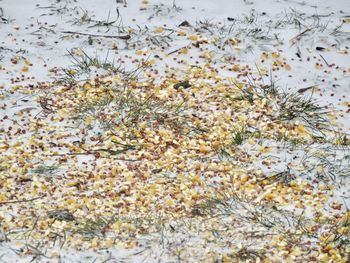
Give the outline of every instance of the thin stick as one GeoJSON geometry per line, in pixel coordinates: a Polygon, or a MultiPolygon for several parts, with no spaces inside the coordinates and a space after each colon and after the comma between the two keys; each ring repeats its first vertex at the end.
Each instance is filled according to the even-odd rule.
{"type": "Polygon", "coordinates": [[[117,38],[121,39],[126,40],[130,39],[132,37],[129,35],[123,35],[119,36],[115,35],[109,35],[93,34],[86,33],[71,31],[62,31],[62,33],[67,34],[73,34],[89,36],[97,37],[112,38],[117,38]]]}
{"type": "Polygon", "coordinates": [[[183,49],[183,48],[187,48],[187,46],[186,46],[179,48],[168,53],[167,55],[170,55],[179,51],[183,49]]]}
{"type": "MultiPolygon", "coordinates": [[[[69,156],[87,155],[95,155],[100,153],[97,151],[91,151],[93,152],[77,153],[69,153],[55,154],[43,155],[45,156],[52,157],[69,156]]],[[[132,162],[137,162],[142,160],[134,159],[126,159],[120,158],[106,157],[100,156],[97,158],[113,158],[113,160],[127,161],[132,162]]]]}
{"type": "Polygon", "coordinates": [[[6,204],[17,203],[26,202],[30,202],[41,198],[44,196],[40,196],[38,197],[32,198],[32,199],[16,200],[1,202],[0,201],[0,205],[6,204]]]}
{"type": "Polygon", "coordinates": [[[320,54],[319,54],[322,59],[326,64],[329,68],[330,66],[323,56],[320,54]]]}
{"type": "Polygon", "coordinates": [[[306,29],[302,32],[297,35],[290,40],[294,45],[298,39],[299,40],[301,36],[305,34],[307,32],[312,30],[309,28],[307,29],[306,29]]]}

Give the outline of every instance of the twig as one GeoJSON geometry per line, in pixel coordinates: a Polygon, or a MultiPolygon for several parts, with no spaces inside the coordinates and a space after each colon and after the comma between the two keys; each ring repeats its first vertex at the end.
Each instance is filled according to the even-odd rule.
{"type": "Polygon", "coordinates": [[[294,45],[296,42],[296,40],[299,40],[301,36],[308,32],[308,31],[312,31],[311,30],[310,28],[306,29],[302,32],[297,35],[290,40],[294,45]]]}
{"type": "Polygon", "coordinates": [[[179,48],[168,53],[167,55],[170,55],[175,53],[183,49],[184,48],[188,47],[186,46],[179,48]]]}
{"type": "Polygon", "coordinates": [[[302,88],[297,91],[299,93],[303,93],[310,89],[315,88],[315,85],[310,86],[305,88],[302,88]]]}
{"type": "MultiPolygon", "coordinates": [[[[44,156],[53,157],[68,156],[85,155],[95,155],[100,153],[97,151],[88,151],[90,152],[78,153],[70,153],[54,154],[46,155],[44,156]]],[[[134,159],[129,159],[117,158],[113,158],[113,160],[127,161],[134,162],[140,161],[142,160],[134,159]]],[[[103,156],[99,156],[98,158],[104,158],[103,156]]],[[[108,158],[110,158],[109,156],[108,158]]]]}
{"type": "Polygon", "coordinates": [[[320,54],[319,54],[322,59],[326,64],[329,68],[330,66],[323,56],[320,54]]]}
{"type": "Polygon", "coordinates": [[[86,33],[71,31],[62,31],[62,33],[67,34],[73,34],[89,36],[97,37],[112,38],[117,38],[121,39],[126,40],[130,39],[132,37],[129,35],[123,35],[119,36],[115,35],[109,35],[93,34],[86,33]]]}
{"type": "Polygon", "coordinates": [[[29,202],[39,199],[43,197],[43,195],[41,196],[30,199],[18,200],[14,200],[10,201],[0,202],[0,205],[14,203],[29,202]]]}

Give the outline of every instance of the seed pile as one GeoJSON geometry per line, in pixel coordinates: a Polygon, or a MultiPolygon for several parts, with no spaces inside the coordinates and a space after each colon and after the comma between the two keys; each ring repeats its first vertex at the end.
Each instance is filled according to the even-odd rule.
{"type": "MultiPolygon", "coordinates": [[[[79,47],[68,52],[74,64],[70,68],[49,68],[56,81],[22,84],[33,80],[29,74],[35,67],[26,56],[14,55],[9,62],[18,68],[21,76],[11,79],[12,88],[1,88],[0,153],[0,244],[15,243],[17,256],[60,261],[64,249],[104,251],[128,251],[123,260],[214,262],[347,262],[350,258],[350,213],[345,202],[350,171],[349,136],[337,121],[348,114],[345,109],[342,113],[314,98],[314,92],[320,97],[328,94],[316,85],[287,90],[280,86],[276,79],[293,80],[297,66],[304,63],[326,76],[320,83],[332,82],[331,74],[348,78],[349,69],[330,63],[322,55],[335,50],[339,54],[347,56],[348,46],[318,47],[307,52],[299,47],[310,33],[327,34],[318,27],[303,31],[290,40],[292,45],[299,45],[295,59],[288,57],[283,49],[260,52],[254,67],[243,62],[242,56],[251,50],[250,41],[269,41],[279,48],[283,41],[266,28],[271,22],[252,12],[249,16],[238,19],[229,17],[225,23],[200,22],[196,24],[185,21],[174,29],[165,25],[146,28],[119,27],[118,43],[100,32],[92,34],[66,30],[62,32],[65,40],[87,41],[89,46],[101,40],[119,56],[115,64],[92,56],[79,47]],[[136,69],[128,70],[122,66],[129,61],[136,69]],[[173,48],[170,43],[182,40],[183,45],[173,48]]],[[[152,5],[143,0],[139,12],[151,12],[148,19],[182,12],[179,6],[152,5]]],[[[316,18],[309,18],[295,11],[272,24],[282,31],[301,17],[312,25],[316,18]]],[[[100,22],[85,13],[72,24],[90,28],[114,25],[115,21],[100,22]]],[[[345,36],[338,31],[331,31],[336,36],[341,44],[345,36]]],[[[10,74],[11,70],[4,66],[0,70],[10,74]]]]}

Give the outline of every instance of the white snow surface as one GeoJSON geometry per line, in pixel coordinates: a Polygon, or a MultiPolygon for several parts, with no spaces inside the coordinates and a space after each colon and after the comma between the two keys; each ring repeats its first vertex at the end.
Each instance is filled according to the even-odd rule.
{"type": "MultiPolygon", "coordinates": [[[[87,14],[94,20],[117,21],[118,25],[135,29],[139,28],[152,30],[156,27],[161,26],[170,30],[176,28],[185,20],[194,25],[204,22],[229,26],[235,18],[236,22],[232,28],[232,34],[243,40],[240,44],[240,48],[222,51],[214,50],[218,65],[222,63],[222,58],[231,55],[241,63],[254,68],[260,63],[259,58],[262,51],[280,52],[292,68],[289,72],[281,71],[273,73],[279,87],[286,90],[294,91],[311,86],[317,86],[318,90],[312,95],[323,105],[329,105],[338,113],[335,121],[344,133],[350,133],[350,56],[343,51],[350,52],[350,24],[342,24],[343,17],[350,16],[350,4],[348,0],[327,1],[323,0],[306,1],[292,0],[169,0],[156,1],[150,0],[146,10],[139,10],[143,6],[140,0],[127,0],[126,4],[110,0],[0,0],[0,48],[0,94],[7,94],[4,103],[16,101],[11,110],[0,109],[0,118],[6,115],[11,119],[20,110],[36,107],[30,96],[24,98],[22,94],[8,93],[16,84],[25,85],[51,81],[58,77],[47,69],[66,67],[74,62],[67,51],[79,53],[80,48],[93,57],[96,55],[109,61],[120,62],[127,69],[132,69],[131,57],[135,54],[135,50],[149,50],[150,57],[161,54],[158,46],[151,50],[152,44],[141,35],[139,41],[136,35],[129,40],[106,37],[93,37],[91,44],[88,36],[69,33],[67,31],[108,36],[125,35],[115,26],[94,27],[78,19],[87,14]],[[304,31],[293,23],[277,26],[277,21],[285,21],[287,15],[294,12],[305,15],[305,20],[300,21],[311,28],[297,43],[293,44],[292,40],[304,31]],[[20,72],[25,64],[21,58],[16,65],[10,61],[16,56],[27,59],[33,64],[26,73],[20,72]],[[260,28],[264,33],[249,36],[246,31],[254,28],[260,28]],[[250,24],[239,22],[253,15],[255,20],[250,24]],[[315,70],[315,63],[321,63],[324,67],[315,70]],[[330,48],[325,51],[317,51],[316,47],[330,48]],[[337,25],[342,25],[340,33],[336,31],[337,25]],[[16,77],[20,79],[18,83],[13,82],[16,77]]],[[[155,246],[152,256],[148,256],[137,249],[130,250],[118,248],[101,251],[77,251],[57,248],[48,248],[60,254],[60,259],[42,258],[39,262],[157,262],[161,256],[155,246]]],[[[22,244],[0,242],[0,262],[30,262],[33,258],[29,256],[20,258],[17,253],[22,244]]],[[[173,58],[188,59],[188,64],[195,63],[198,53],[189,58],[183,55],[172,54],[163,58],[159,66],[160,75],[166,65],[181,67],[173,58]]],[[[174,35],[164,46],[167,53],[190,44],[185,40],[174,35]]],[[[350,192],[348,185],[340,188],[335,194],[349,204],[350,192]]],[[[285,155],[285,163],[298,160],[293,159],[295,152],[289,153],[277,153],[285,155]]],[[[208,37],[222,33],[218,29],[214,32],[204,32],[208,37]]],[[[230,76],[235,73],[223,70],[221,74],[230,76]]],[[[12,125],[8,122],[2,122],[0,126],[12,125]]],[[[305,91],[306,96],[310,96],[312,91],[305,91]]],[[[97,70],[96,73],[104,74],[104,70],[97,70]]],[[[174,262],[168,258],[161,262],[174,262]]],[[[7,208],[0,205],[0,211],[7,208]]],[[[190,241],[196,243],[196,236],[190,241]]],[[[32,109],[34,113],[40,109],[32,109]]]]}

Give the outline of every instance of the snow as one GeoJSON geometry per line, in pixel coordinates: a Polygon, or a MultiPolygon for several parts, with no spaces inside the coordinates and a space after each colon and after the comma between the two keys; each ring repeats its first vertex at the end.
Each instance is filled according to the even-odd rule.
{"type": "MultiPolygon", "coordinates": [[[[75,63],[66,51],[80,55],[80,48],[92,57],[96,55],[103,60],[120,62],[127,70],[135,67],[131,60],[135,57],[135,50],[145,50],[151,58],[158,54],[164,59],[158,64],[160,75],[165,69],[165,65],[185,68],[174,60],[174,57],[187,60],[187,65],[194,64],[199,58],[200,52],[193,51],[191,60],[188,56],[179,54],[164,55],[159,47],[151,48],[152,43],[146,39],[146,35],[136,34],[129,40],[114,38],[94,37],[90,45],[88,36],[64,33],[70,31],[91,34],[106,35],[126,35],[116,27],[92,27],[81,18],[87,13],[93,20],[119,21],[116,24],[132,28],[137,31],[139,27],[150,32],[155,28],[161,26],[167,29],[175,29],[185,20],[194,25],[204,22],[219,26],[212,32],[203,30],[203,34],[209,38],[219,35],[225,42],[225,31],[220,32],[220,26],[228,27],[232,24],[232,34],[243,40],[238,49],[232,46],[222,50],[212,47],[212,51],[217,65],[222,65],[225,58],[234,56],[240,64],[245,64],[252,68],[273,66],[271,59],[261,64],[260,57],[262,51],[277,52],[290,64],[291,71],[283,70],[274,72],[274,78],[281,89],[293,91],[312,86],[318,87],[313,93],[310,89],[304,93],[308,96],[313,95],[321,105],[328,105],[337,112],[334,126],[340,126],[343,132],[350,134],[349,108],[350,100],[350,66],[349,51],[350,23],[341,23],[350,13],[348,0],[321,1],[265,0],[237,0],[233,1],[221,0],[201,0],[151,1],[147,6],[136,0],[128,0],[126,5],[117,1],[81,0],[74,1],[70,0],[55,1],[51,0],[0,0],[0,14],[4,20],[0,24],[0,91],[5,97],[2,103],[12,104],[12,108],[4,110],[0,108],[0,117],[7,115],[10,119],[1,123],[0,129],[13,125],[9,120],[18,120],[15,114],[22,110],[30,110],[33,116],[41,111],[31,95],[26,96],[17,92],[9,92],[16,86],[56,80],[58,75],[47,70],[54,68],[59,69],[75,63]],[[302,14],[301,22],[310,28],[295,45],[291,41],[301,33],[292,15],[287,20],[286,15],[302,14]],[[33,64],[26,73],[21,71],[26,64],[25,59],[33,64]],[[263,33],[247,34],[248,31],[259,27],[263,33]],[[334,29],[341,24],[343,33],[334,34],[334,29]],[[254,21],[247,23],[245,16],[254,17],[254,21]],[[325,51],[317,51],[316,47],[331,48],[325,51]],[[315,69],[316,63],[324,64],[321,69],[315,69]],[[18,63],[14,64],[11,59],[18,57],[18,63]],[[284,21],[279,27],[277,21],[284,21]],[[233,24],[228,18],[235,19],[233,24]],[[144,5],[147,10],[140,10],[144,5]],[[19,76],[19,81],[12,81],[19,76]]],[[[60,258],[49,259],[50,262],[96,262],[142,262],[155,262],[162,256],[156,248],[152,255],[148,256],[136,249],[131,250],[116,248],[104,251],[78,251],[61,249],[58,247],[50,249],[60,255],[60,258]]],[[[0,235],[0,262],[30,262],[32,258],[28,255],[21,259],[17,254],[15,249],[20,249],[21,244],[1,242],[0,235]]],[[[188,40],[174,35],[164,43],[166,54],[188,45],[188,40]]],[[[296,148],[288,152],[274,154],[285,154],[285,161],[276,170],[281,169],[292,162],[297,166],[303,157],[296,148]]],[[[335,193],[335,199],[343,199],[346,204],[350,205],[350,191],[348,186],[343,184],[335,193]]],[[[223,69],[221,74],[236,77],[236,73],[223,69]]],[[[0,213],[8,212],[4,206],[0,206],[0,213]]],[[[103,69],[90,74],[104,74],[103,69]]],[[[251,149],[249,145],[244,145],[247,151],[251,149]]],[[[194,245],[199,241],[193,238],[194,245]]],[[[81,162],[87,160],[82,157],[81,162]]]]}

